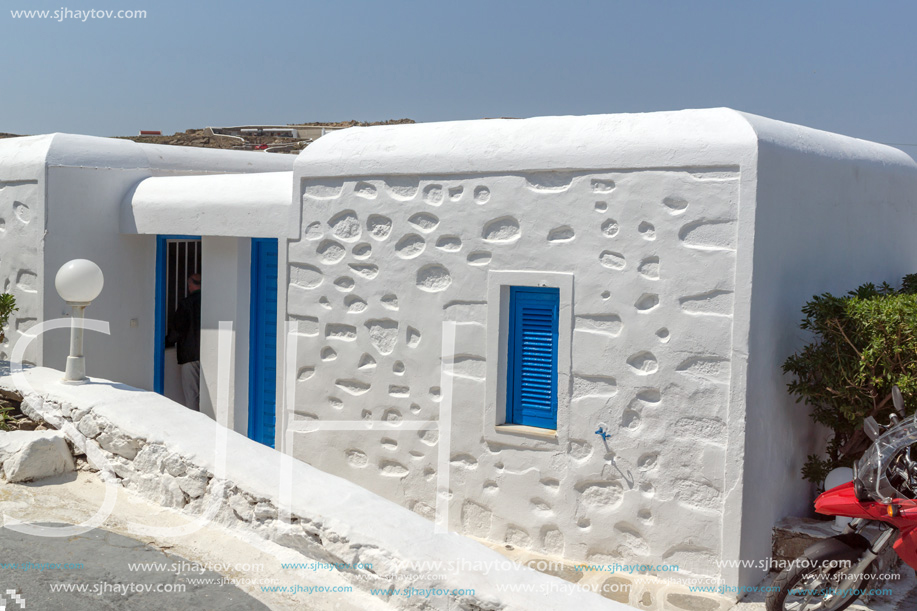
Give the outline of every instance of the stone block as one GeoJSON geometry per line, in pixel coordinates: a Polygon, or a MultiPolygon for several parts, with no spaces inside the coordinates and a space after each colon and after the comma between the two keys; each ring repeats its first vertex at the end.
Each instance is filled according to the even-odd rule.
{"type": "Polygon", "coordinates": [[[87,415],[80,420],[77,426],[77,430],[88,438],[92,439],[96,437],[101,433],[101,429],[98,423],[92,415],[87,415]]]}
{"type": "Polygon", "coordinates": [[[177,477],[176,481],[183,492],[187,494],[192,499],[201,497],[205,492],[209,481],[207,475],[203,471],[197,470],[193,470],[186,475],[177,477]]]}
{"type": "Polygon", "coordinates": [[[11,482],[20,482],[37,480],[69,472],[75,471],[75,463],[64,434],[58,431],[14,431],[10,432],[0,432],[0,463],[5,479],[11,482]]]}
{"type": "MultiPolygon", "coordinates": [[[[135,440],[119,435],[113,435],[108,432],[102,432],[96,440],[102,449],[132,461],[136,456],[140,448],[140,444],[135,440]]],[[[84,419],[80,424],[86,423],[89,419],[84,419]]]]}

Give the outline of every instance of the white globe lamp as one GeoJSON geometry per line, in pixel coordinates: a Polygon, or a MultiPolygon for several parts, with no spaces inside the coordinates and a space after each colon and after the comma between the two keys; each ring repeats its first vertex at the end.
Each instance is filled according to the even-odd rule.
{"type": "Polygon", "coordinates": [[[85,359],[83,353],[83,321],[85,308],[99,296],[105,283],[102,271],[94,262],[84,259],[75,259],[64,264],[59,270],[55,278],[55,287],[59,294],[72,308],[70,354],[67,360],[63,382],[73,384],[84,383],[87,379],[85,372],[85,359]]]}

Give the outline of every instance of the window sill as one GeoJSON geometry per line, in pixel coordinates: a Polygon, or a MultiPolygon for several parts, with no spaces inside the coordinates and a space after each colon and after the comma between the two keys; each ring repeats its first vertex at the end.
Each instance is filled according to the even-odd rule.
{"type": "Polygon", "coordinates": [[[557,431],[553,429],[547,429],[523,425],[509,424],[502,424],[495,427],[496,432],[500,434],[508,434],[532,437],[540,439],[551,440],[556,440],[557,436],[557,431]]]}

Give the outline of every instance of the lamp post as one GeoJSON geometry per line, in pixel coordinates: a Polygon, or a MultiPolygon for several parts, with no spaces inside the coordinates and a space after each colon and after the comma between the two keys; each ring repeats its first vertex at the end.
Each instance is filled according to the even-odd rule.
{"type": "Polygon", "coordinates": [[[84,383],[87,379],[85,372],[85,361],[83,353],[83,327],[82,323],[85,308],[100,295],[104,282],[104,278],[101,270],[94,262],[84,259],[75,259],[64,264],[59,270],[55,278],[55,287],[59,294],[72,308],[70,354],[67,359],[64,378],[62,382],[72,384],[84,383]]]}

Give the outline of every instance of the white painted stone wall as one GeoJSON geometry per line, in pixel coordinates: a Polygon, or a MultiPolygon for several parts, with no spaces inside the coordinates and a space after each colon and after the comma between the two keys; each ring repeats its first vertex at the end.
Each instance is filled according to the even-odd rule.
{"type": "MultiPolygon", "coordinates": [[[[717,575],[722,545],[726,409],[728,404],[739,183],[737,167],[690,167],[669,171],[647,170],[521,173],[505,175],[366,177],[302,181],[302,236],[289,244],[288,315],[298,324],[297,389],[292,428],[301,420],[433,420],[439,416],[442,320],[457,321],[451,450],[450,527],[470,535],[580,560],[599,562],[668,562],[689,574],[717,575]],[[500,401],[484,380],[498,370],[496,354],[488,353],[489,315],[500,305],[488,300],[488,284],[497,270],[572,274],[572,347],[561,344],[561,377],[570,381],[561,391],[557,441],[495,432],[494,404],[500,401]],[[606,445],[594,432],[601,425],[611,433],[606,445]]],[[[292,454],[316,466],[351,480],[432,519],[435,504],[437,432],[436,431],[320,431],[295,433],[292,454]]]]}
{"type": "MultiPolygon", "coordinates": [[[[19,310],[11,316],[4,343],[0,345],[0,360],[8,358],[13,344],[37,321],[43,318],[41,292],[44,274],[43,243],[45,212],[43,202],[46,185],[44,158],[51,136],[38,136],[4,141],[0,147],[0,236],[0,291],[15,294],[19,310]]],[[[23,357],[27,362],[36,363],[41,362],[41,346],[36,344],[23,357]]]]}

